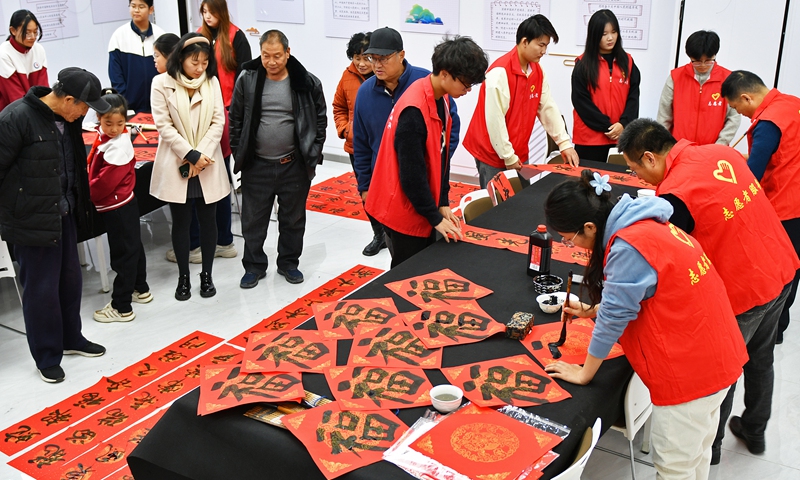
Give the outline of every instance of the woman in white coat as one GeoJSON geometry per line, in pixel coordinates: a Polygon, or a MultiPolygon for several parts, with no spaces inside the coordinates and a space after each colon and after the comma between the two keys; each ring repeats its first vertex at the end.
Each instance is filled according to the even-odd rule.
{"type": "Polygon", "coordinates": [[[168,203],[173,218],[172,241],[179,269],[179,280],[175,295],[177,300],[187,300],[192,296],[189,272],[189,230],[194,202],[200,223],[202,256],[201,297],[212,297],[216,292],[211,275],[217,235],[215,216],[215,203],[229,194],[230,188],[220,145],[225,123],[223,98],[216,74],[216,62],[211,46],[206,38],[195,32],[183,36],[169,57],[167,63],[167,72],[154,78],[152,83],[151,100],[152,114],[160,136],[150,188],[151,195],[168,203]]]}

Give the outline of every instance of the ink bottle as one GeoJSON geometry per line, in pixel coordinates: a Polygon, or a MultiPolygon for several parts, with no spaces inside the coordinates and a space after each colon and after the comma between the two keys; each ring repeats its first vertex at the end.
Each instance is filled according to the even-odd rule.
{"type": "Polygon", "coordinates": [[[548,233],[545,225],[538,225],[537,229],[530,234],[529,245],[527,275],[533,277],[540,275],[546,275],[550,273],[550,266],[553,237],[548,233]]]}

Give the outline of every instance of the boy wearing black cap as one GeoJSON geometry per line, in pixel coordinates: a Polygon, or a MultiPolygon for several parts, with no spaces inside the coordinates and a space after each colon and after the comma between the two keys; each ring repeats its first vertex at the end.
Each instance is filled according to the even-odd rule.
{"type": "MultiPolygon", "coordinates": [[[[431,73],[423,68],[412,66],[405,58],[402,38],[396,30],[387,27],[375,30],[371,35],[368,49],[364,52],[373,66],[374,76],[364,81],[357,94],[353,117],[353,138],[354,158],[353,165],[362,199],[365,203],[386,122],[392,109],[404,92],[414,81],[427,76],[431,73]]],[[[374,235],[373,239],[362,252],[366,256],[373,256],[386,246],[383,227],[374,218],[370,217],[374,235]]],[[[455,102],[451,101],[449,105],[452,127],[449,139],[449,152],[454,152],[459,140],[460,123],[455,102]]]]}
{"type": "Polygon", "coordinates": [[[19,263],[19,276],[23,289],[23,313],[29,346],[41,378],[48,383],[62,382],[65,376],[60,364],[63,354],[75,354],[91,357],[103,355],[106,348],[88,341],[81,333],[80,311],[82,287],[81,269],[77,251],[78,229],[89,231],[90,207],[85,149],[81,135],[81,119],[91,107],[99,113],[105,113],[111,107],[101,98],[101,87],[98,78],[82,68],[67,68],[59,72],[58,80],[52,89],[39,86],[31,88],[25,96],[6,107],[0,114],[0,236],[14,246],[14,253],[19,263]]]}

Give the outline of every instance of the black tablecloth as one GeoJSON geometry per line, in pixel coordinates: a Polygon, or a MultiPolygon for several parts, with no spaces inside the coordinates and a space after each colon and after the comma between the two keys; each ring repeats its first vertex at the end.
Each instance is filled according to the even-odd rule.
{"type": "MultiPolygon", "coordinates": [[[[251,479],[324,479],[302,443],[287,431],[263,424],[242,415],[250,407],[244,406],[202,417],[196,415],[199,393],[195,390],[176,402],[127,459],[136,480],[203,479],[214,480],[222,478],[251,479]]],[[[480,305],[497,320],[506,323],[516,310],[535,313],[537,324],[559,321],[559,314],[546,315],[537,307],[531,279],[526,274],[526,257],[517,253],[465,243],[450,244],[440,241],[353,294],[350,298],[371,298],[393,296],[383,284],[446,268],[495,292],[479,301],[480,305]]],[[[528,408],[531,412],[569,426],[573,432],[554,450],[561,455],[545,472],[544,479],[556,475],[572,463],[583,432],[601,416],[604,432],[621,414],[625,387],[632,371],[626,357],[605,361],[589,386],[579,386],[558,381],[573,397],[560,402],[528,408]]],[[[473,221],[476,226],[527,235],[544,221],[541,205],[550,189],[565,178],[553,173],[473,221]]],[[[443,366],[447,367],[527,353],[522,344],[499,335],[478,343],[444,348],[443,366]]],[[[341,479],[407,479],[412,478],[393,464],[383,461],[346,474],[341,479]]],[[[322,374],[303,374],[305,389],[330,397],[330,391],[322,374]]],[[[424,412],[425,408],[400,410],[399,417],[410,426],[424,412]]],[[[552,273],[565,278],[569,270],[581,271],[579,266],[553,262],[552,273]]],[[[447,383],[440,370],[425,370],[433,385],[447,383]]],[[[338,364],[346,364],[350,341],[340,341],[338,364]]],[[[394,296],[399,311],[416,310],[414,306],[394,296]]],[[[299,328],[316,328],[313,319],[299,328]]],[[[635,189],[615,187],[619,194],[635,189]]]]}

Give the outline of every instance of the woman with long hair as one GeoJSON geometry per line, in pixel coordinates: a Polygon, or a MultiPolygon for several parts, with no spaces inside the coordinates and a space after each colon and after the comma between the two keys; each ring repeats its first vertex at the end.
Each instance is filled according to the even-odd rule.
{"type": "Polygon", "coordinates": [[[614,146],[625,125],[639,117],[639,92],[640,74],[630,55],[624,51],[618,21],[614,13],[606,9],[601,9],[594,13],[589,20],[584,53],[577,58],[572,75],[572,101],[574,109],[573,142],[580,158],[602,162],[606,161],[610,148],[614,146]]]}
{"type": "Polygon", "coordinates": [[[190,33],[183,36],[168,58],[167,72],[154,77],[152,88],[152,113],[160,138],[153,169],[150,194],[168,203],[173,218],[172,241],[179,270],[179,280],[175,295],[177,300],[188,300],[191,296],[191,285],[189,277],[189,228],[194,204],[199,221],[202,251],[201,296],[211,298],[216,292],[211,276],[216,242],[215,203],[229,194],[230,186],[225,170],[220,142],[225,125],[224,106],[216,72],[216,63],[210,42],[199,33],[190,33]]]}
{"type": "Polygon", "coordinates": [[[230,106],[234,86],[236,79],[240,73],[242,64],[252,59],[252,55],[248,41],[243,31],[231,23],[230,17],[226,0],[203,0],[200,5],[200,13],[204,21],[198,31],[212,43],[217,66],[217,75],[219,79],[223,97],[226,108],[230,106]]]}
{"type": "Polygon", "coordinates": [[[0,45],[0,111],[12,102],[23,97],[32,86],[48,86],[47,63],[45,51],[38,41],[42,39],[42,28],[35,15],[28,10],[18,10],[11,15],[9,30],[10,34],[5,42],[0,45]]]}
{"type": "Polygon", "coordinates": [[[668,222],[673,210],[669,202],[656,196],[633,200],[626,194],[617,202],[608,183],[608,177],[584,169],[580,178],[563,182],[549,193],[544,205],[546,224],[563,237],[565,245],[590,250],[591,254],[582,285],[588,291],[589,305],[574,301],[564,309],[566,314],[587,317],[596,316],[596,324],[583,366],[558,361],[547,366],[546,370],[551,376],[583,386],[591,381],[615,342],[619,341],[632,367],[649,389],[653,403],[652,430],[653,460],[660,478],[708,478],[712,444],[718,427],[720,406],[730,385],[737,380],[747,359],[745,345],[720,276],[697,240],[668,222]]]}

